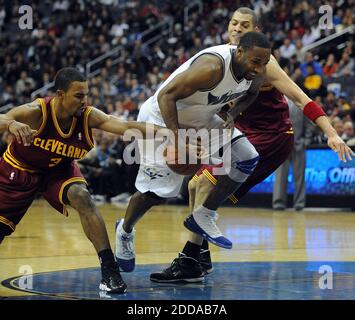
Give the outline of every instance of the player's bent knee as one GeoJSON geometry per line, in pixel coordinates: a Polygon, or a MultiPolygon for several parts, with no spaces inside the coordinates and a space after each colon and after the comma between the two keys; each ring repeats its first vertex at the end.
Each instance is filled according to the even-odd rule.
{"type": "Polygon", "coordinates": [[[237,143],[232,144],[231,153],[231,159],[232,157],[231,166],[228,175],[231,179],[237,182],[244,182],[252,172],[253,172],[257,165],[259,160],[259,155],[257,151],[253,145],[246,138],[242,138],[235,142],[237,143]]]}
{"type": "Polygon", "coordinates": [[[211,181],[203,174],[199,177],[199,179],[197,183],[197,189],[199,193],[205,193],[210,191],[213,187],[213,185],[211,181]]]}
{"type": "Polygon", "coordinates": [[[149,208],[155,205],[158,205],[164,202],[164,199],[154,193],[149,191],[144,193],[137,191],[132,197],[131,201],[135,201],[144,206],[147,208],[149,208]]]}
{"type": "Polygon", "coordinates": [[[85,185],[81,184],[73,184],[68,190],[67,195],[68,201],[69,199],[69,204],[75,209],[79,211],[81,211],[86,210],[90,208],[94,208],[95,206],[93,199],[92,199],[90,194],[85,185]]]}

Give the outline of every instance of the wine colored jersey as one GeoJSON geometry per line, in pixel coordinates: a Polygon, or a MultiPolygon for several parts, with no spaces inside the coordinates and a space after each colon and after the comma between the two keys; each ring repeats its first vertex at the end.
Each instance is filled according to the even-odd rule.
{"type": "Polygon", "coordinates": [[[292,127],[289,112],[288,104],[283,94],[275,88],[270,89],[272,90],[260,91],[258,96],[256,99],[236,120],[235,126],[244,133],[255,133],[259,132],[280,133],[290,131],[292,127]]]}
{"type": "Polygon", "coordinates": [[[9,145],[3,156],[4,160],[14,167],[25,171],[34,172],[42,172],[55,167],[69,164],[74,160],[82,159],[94,145],[92,130],[88,125],[88,118],[93,107],[86,107],[79,117],[74,117],[68,133],[62,132],[56,117],[54,102],[55,98],[49,97],[38,99],[42,109],[42,123],[35,135],[33,142],[29,147],[18,143],[16,139],[9,145]]]}

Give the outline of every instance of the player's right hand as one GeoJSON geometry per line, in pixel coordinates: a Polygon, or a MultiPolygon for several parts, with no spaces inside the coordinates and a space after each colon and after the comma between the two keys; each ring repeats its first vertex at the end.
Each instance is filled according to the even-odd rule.
{"type": "Polygon", "coordinates": [[[328,145],[333,151],[338,153],[338,156],[341,161],[346,162],[348,158],[349,162],[355,154],[351,149],[338,135],[327,138],[329,139],[328,140],[328,145]]]}
{"type": "Polygon", "coordinates": [[[29,125],[16,121],[12,121],[8,127],[8,129],[9,133],[13,135],[16,139],[19,144],[23,144],[25,146],[30,146],[33,141],[34,135],[36,132],[36,130],[32,130],[29,125]]]}

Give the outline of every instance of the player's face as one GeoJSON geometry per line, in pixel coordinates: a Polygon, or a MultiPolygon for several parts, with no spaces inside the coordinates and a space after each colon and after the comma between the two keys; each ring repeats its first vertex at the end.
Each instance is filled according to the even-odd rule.
{"type": "Polygon", "coordinates": [[[80,116],[83,110],[83,107],[85,107],[87,103],[88,89],[88,84],[89,83],[85,82],[73,81],[75,82],[72,82],[68,90],[64,94],[63,101],[63,105],[64,107],[70,115],[75,116],[80,116]]]}
{"type": "Polygon", "coordinates": [[[228,32],[229,40],[231,44],[235,45],[239,44],[240,37],[244,34],[251,31],[255,31],[256,29],[252,22],[252,16],[248,14],[243,14],[239,12],[235,12],[232,18],[229,23],[228,28],[228,32]]]}
{"type": "Polygon", "coordinates": [[[266,72],[266,66],[270,59],[271,51],[272,50],[254,46],[254,47],[241,53],[241,63],[244,69],[244,77],[248,80],[252,80],[258,76],[266,72]]]}

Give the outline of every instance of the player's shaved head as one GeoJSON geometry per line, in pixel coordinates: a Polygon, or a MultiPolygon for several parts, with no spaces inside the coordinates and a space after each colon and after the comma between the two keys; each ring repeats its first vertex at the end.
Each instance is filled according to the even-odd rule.
{"type": "Polygon", "coordinates": [[[58,71],[55,77],[55,89],[58,90],[62,90],[65,92],[67,92],[71,84],[76,81],[81,82],[85,82],[86,80],[85,76],[82,74],[76,69],[71,67],[66,67],[68,68],[63,68],[58,71]]]}
{"type": "Polygon", "coordinates": [[[253,32],[248,32],[241,37],[240,39],[239,46],[245,50],[246,51],[253,48],[254,47],[258,47],[266,49],[271,49],[271,45],[266,35],[260,32],[252,31],[253,32]]]}

